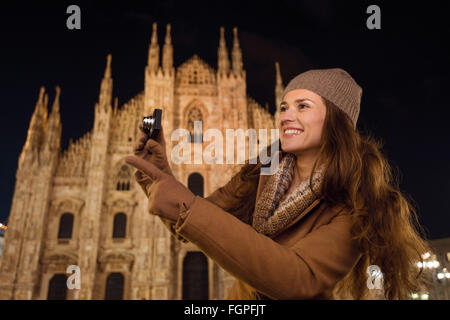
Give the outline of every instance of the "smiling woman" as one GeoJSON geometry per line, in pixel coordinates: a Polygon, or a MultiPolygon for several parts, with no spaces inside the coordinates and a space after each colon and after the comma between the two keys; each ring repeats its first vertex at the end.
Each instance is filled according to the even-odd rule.
{"type": "Polygon", "coordinates": [[[336,68],[313,70],[303,73],[291,80],[284,92],[278,127],[282,133],[280,138],[282,151],[270,161],[279,160],[279,169],[273,175],[262,175],[262,163],[252,164],[248,162],[223,186],[205,198],[193,194],[173,177],[163,172],[169,165],[164,155],[166,150],[160,149],[162,162],[149,160],[138,154],[127,161],[153,179],[137,179],[149,198],[149,212],[159,216],[177,240],[192,243],[224,269],[237,278],[226,299],[370,299],[373,286],[369,286],[367,273],[374,265],[382,272],[384,281],[383,296],[388,299],[406,299],[411,292],[421,290],[425,284],[419,277],[415,262],[430,249],[420,236],[414,224],[416,220],[415,211],[393,182],[388,162],[383,156],[378,143],[360,135],[355,128],[359,113],[362,89],[346,71],[336,68]]]}
{"type": "MultiPolygon", "coordinates": [[[[422,260],[422,255],[430,249],[417,230],[424,231],[419,224],[414,207],[401,193],[393,175],[388,161],[381,152],[381,143],[369,135],[365,137],[360,135],[356,129],[362,90],[345,70],[337,69],[312,70],[299,75],[290,82],[284,92],[284,98],[280,106],[279,128],[282,133],[280,138],[283,151],[290,152],[296,156],[296,174],[301,177],[308,177],[314,171],[316,166],[324,163],[328,164],[320,193],[331,203],[344,203],[352,209],[353,222],[349,231],[357,242],[362,257],[355,266],[335,288],[335,293],[339,292],[344,296],[360,299],[367,290],[365,280],[369,265],[379,267],[383,273],[384,289],[384,296],[389,299],[408,299],[411,293],[419,291],[430,285],[425,277],[420,278],[422,270],[416,270],[415,262],[422,260]]],[[[287,193],[293,190],[291,186],[287,193]]]]}

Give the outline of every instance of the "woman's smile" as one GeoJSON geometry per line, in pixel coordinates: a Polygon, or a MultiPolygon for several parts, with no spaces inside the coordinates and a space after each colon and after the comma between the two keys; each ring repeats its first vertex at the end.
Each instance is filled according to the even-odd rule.
{"type": "Polygon", "coordinates": [[[283,132],[283,138],[290,138],[292,137],[301,135],[303,132],[303,130],[296,128],[285,128],[283,132]]]}

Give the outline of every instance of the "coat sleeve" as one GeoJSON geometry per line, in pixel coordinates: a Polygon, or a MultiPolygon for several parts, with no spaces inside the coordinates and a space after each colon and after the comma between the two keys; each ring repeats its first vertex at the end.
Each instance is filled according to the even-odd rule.
{"type": "MultiPolygon", "coordinates": [[[[208,201],[214,204],[228,213],[249,224],[251,218],[251,214],[254,208],[259,175],[259,169],[262,163],[255,164],[251,164],[247,161],[245,165],[223,186],[214,191],[212,194],[205,198],[208,201]]],[[[174,231],[175,222],[159,217],[164,224],[175,238],[185,243],[190,241],[174,231]]]]}
{"type": "Polygon", "coordinates": [[[256,290],[271,299],[311,299],[322,292],[331,288],[353,268],[360,256],[359,252],[350,237],[351,215],[342,211],[335,216],[330,223],[322,226],[311,232],[291,247],[281,245],[270,238],[256,231],[249,225],[241,221],[210,202],[200,197],[196,196],[190,208],[181,213],[174,228],[176,232],[194,244],[223,268],[234,276],[250,285],[256,290]]]}

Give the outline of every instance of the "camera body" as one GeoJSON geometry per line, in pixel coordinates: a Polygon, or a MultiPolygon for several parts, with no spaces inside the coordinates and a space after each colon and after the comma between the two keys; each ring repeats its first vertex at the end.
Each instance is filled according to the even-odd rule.
{"type": "Polygon", "coordinates": [[[143,120],[142,125],[144,132],[148,135],[150,139],[156,140],[157,139],[159,135],[161,130],[162,110],[160,109],[154,109],[153,115],[152,116],[144,117],[143,120]]]}

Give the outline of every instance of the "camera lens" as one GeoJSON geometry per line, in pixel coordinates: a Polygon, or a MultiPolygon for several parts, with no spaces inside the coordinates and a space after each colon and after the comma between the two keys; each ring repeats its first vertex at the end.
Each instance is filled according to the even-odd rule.
{"type": "Polygon", "coordinates": [[[143,130],[149,137],[150,138],[155,140],[158,138],[161,131],[161,126],[162,110],[160,109],[155,109],[152,116],[149,116],[143,117],[142,126],[143,130]]]}
{"type": "Polygon", "coordinates": [[[151,116],[147,117],[144,117],[143,120],[143,128],[146,133],[150,135],[153,130],[153,126],[155,119],[151,116]]]}

